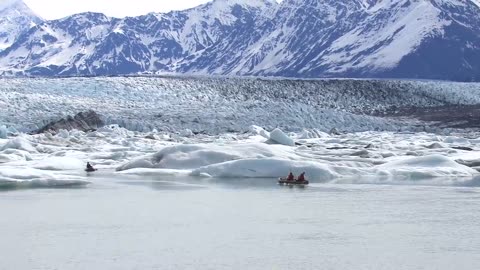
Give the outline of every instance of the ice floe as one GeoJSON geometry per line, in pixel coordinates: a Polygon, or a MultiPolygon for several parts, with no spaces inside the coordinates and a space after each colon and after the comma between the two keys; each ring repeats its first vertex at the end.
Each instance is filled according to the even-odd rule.
{"type": "Polygon", "coordinates": [[[31,153],[36,153],[37,151],[33,145],[29,141],[24,138],[20,137],[10,139],[7,143],[0,147],[0,151],[4,151],[8,149],[13,149],[22,150],[31,153]]]}
{"type": "MultiPolygon", "coordinates": [[[[60,132],[56,135],[48,134],[10,136],[6,139],[0,139],[0,181],[9,185],[41,186],[78,185],[96,181],[95,175],[88,175],[83,171],[87,160],[102,172],[119,179],[126,176],[158,178],[183,176],[205,178],[276,178],[284,176],[291,171],[297,175],[305,171],[308,179],[315,183],[425,183],[430,179],[453,179],[465,183],[478,175],[480,155],[476,146],[479,140],[475,134],[458,134],[446,136],[424,133],[369,132],[332,135],[312,130],[286,134],[280,130],[267,131],[260,127],[251,127],[248,134],[223,134],[216,136],[188,134],[184,137],[178,134],[153,131],[146,133],[132,132],[118,126],[109,126],[87,133],[78,131],[60,132]]],[[[444,183],[452,184],[450,180],[444,183]]]]}
{"type": "Polygon", "coordinates": [[[276,143],[289,146],[294,146],[295,144],[294,140],[287,135],[281,130],[277,128],[270,133],[270,141],[276,143]]]}
{"type": "Polygon", "coordinates": [[[1,167],[0,172],[0,189],[33,188],[45,188],[74,187],[85,186],[89,184],[89,182],[79,177],[68,175],[57,174],[50,172],[32,168],[18,167],[1,167]]]}
{"type": "Polygon", "coordinates": [[[6,139],[7,137],[7,127],[4,125],[0,125],[0,139],[6,139]]]}
{"type": "Polygon", "coordinates": [[[392,178],[399,178],[411,180],[418,180],[439,177],[471,177],[477,174],[477,171],[466,166],[460,164],[448,157],[439,154],[430,155],[421,157],[408,158],[401,160],[394,161],[378,166],[376,169],[380,175],[392,178]]]}

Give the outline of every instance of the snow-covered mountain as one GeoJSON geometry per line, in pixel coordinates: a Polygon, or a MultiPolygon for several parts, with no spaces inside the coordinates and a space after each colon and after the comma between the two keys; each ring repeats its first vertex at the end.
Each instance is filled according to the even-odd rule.
{"type": "Polygon", "coordinates": [[[480,39],[480,9],[469,0],[367,0],[338,1],[334,0],[317,1],[313,0],[285,0],[275,15],[276,26],[263,42],[260,53],[262,61],[251,70],[245,71],[254,74],[312,77],[322,76],[427,78],[469,80],[472,76],[480,80],[480,51],[478,46],[480,39]]]}
{"type": "Polygon", "coordinates": [[[42,22],[42,19],[35,14],[25,5],[23,1],[19,0],[5,0],[0,2],[0,51],[1,51],[12,45],[17,38],[23,33],[27,31],[32,27],[37,24],[42,22]]]}
{"type": "Polygon", "coordinates": [[[0,54],[0,69],[4,74],[55,75],[98,75],[144,73],[180,73],[210,75],[253,75],[299,77],[391,77],[465,80],[480,80],[480,3],[476,0],[285,0],[279,3],[273,0],[215,0],[209,3],[190,9],[162,14],[153,13],[143,16],[120,19],[107,17],[97,13],[82,13],[58,20],[44,22],[31,28],[28,32],[16,39],[15,43],[0,54]]]}

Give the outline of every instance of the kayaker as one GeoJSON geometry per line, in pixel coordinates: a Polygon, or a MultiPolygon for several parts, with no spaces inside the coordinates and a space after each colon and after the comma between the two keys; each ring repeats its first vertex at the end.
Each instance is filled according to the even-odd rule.
{"type": "Polygon", "coordinates": [[[305,172],[302,172],[299,176],[297,180],[297,181],[301,181],[302,182],[306,181],[305,178],[305,172]]]}
{"type": "Polygon", "coordinates": [[[87,163],[86,168],[88,171],[92,171],[95,170],[92,165],[88,162],[87,163]]]}
{"type": "Polygon", "coordinates": [[[287,178],[287,181],[295,181],[295,178],[292,172],[290,172],[287,178]]]}

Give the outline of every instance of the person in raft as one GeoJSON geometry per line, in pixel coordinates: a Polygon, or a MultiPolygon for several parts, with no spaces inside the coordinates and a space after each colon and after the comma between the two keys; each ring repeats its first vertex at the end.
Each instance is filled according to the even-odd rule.
{"type": "Polygon", "coordinates": [[[299,176],[297,180],[297,181],[301,181],[302,182],[306,181],[305,176],[305,172],[302,172],[299,176]]]}
{"type": "Polygon", "coordinates": [[[295,181],[295,178],[292,172],[290,172],[286,180],[289,181],[295,181]]]}
{"type": "Polygon", "coordinates": [[[88,162],[87,163],[86,168],[88,171],[92,171],[95,170],[92,165],[88,162]]]}

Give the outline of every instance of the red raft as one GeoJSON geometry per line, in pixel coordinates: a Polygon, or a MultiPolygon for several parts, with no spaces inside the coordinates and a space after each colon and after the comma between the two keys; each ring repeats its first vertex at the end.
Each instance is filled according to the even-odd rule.
{"type": "Polygon", "coordinates": [[[283,185],[308,185],[309,183],[310,182],[306,180],[302,181],[297,180],[291,181],[290,181],[285,178],[280,178],[278,182],[278,184],[283,185]]]}

